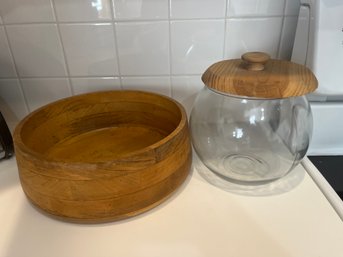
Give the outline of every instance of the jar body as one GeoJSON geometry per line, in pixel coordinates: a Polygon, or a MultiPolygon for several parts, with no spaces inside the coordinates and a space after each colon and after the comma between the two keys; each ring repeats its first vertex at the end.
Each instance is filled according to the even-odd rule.
{"type": "Polygon", "coordinates": [[[225,179],[246,183],[258,183],[272,181],[285,175],[297,165],[306,154],[312,133],[312,118],[311,109],[306,97],[302,96],[279,99],[270,99],[242,98],[219,93],[205,87],[197,97],[191,113],[190,122],[193,146],[202,162],[211,170],[221,177],[225,179]]]}

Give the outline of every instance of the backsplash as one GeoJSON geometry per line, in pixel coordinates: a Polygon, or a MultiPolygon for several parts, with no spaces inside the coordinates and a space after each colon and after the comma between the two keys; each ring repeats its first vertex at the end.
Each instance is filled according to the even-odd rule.
{"type": "Polygon", "coordinates": [[[203,86],[200,78],[205,69],[211,64],[223,59],[239,58],[241,54],[247,51],[266,51],[274,58],[289,59],[293,43],[300,0],[71,0],[0,0],[0,106],[5,118],[10,122],[14,122],[39,107],[52,101],[75,94],[99,90],[116,89],[135,89],[152,91],[170,96],[178,100],[189,110],[196,94],[203,86]]]}

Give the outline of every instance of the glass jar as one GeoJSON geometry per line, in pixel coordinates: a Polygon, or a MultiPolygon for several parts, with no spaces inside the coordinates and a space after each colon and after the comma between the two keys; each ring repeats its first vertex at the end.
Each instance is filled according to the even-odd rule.
{"type": "MultiPolygon", "coordinates": [[[[285,175],[297,165],[306,154],[312,133],[312,116],[310,106],[305,96],[294,93],[280,95],[268,92],[264,93],[260,90],[256,90],[261,93],[252,93],[248,96],[246,95],[232,94],[233,90],[228,85],[228,76],[224,81],[225,85],[218,85],[218,76],[213,80],[213,71],[208,82],[208,75],[205,71],[203,81],[208,84],[199,94],[196,99],[191,114],[190,123],[193,146],[199,157],[208,168],[220,177],[234,182],[247,183],[258,183],[272,181],[285,175]]],[[[268,65],[263,66],[264,73],[260,73],[261,67],[257,70],[250,70],[242,67],[246,62],[243,57],[243,61],[239,64],[238,69],[244,69],[255,76],[257,81],[265,81],[265,76],[272,77],[268,73],[268,65]]],[[[311,72],[310,77],[313,84],[311,87],[306,86],[305,91],[316,89],[316,81],[311,72]]],[[[259,53],[247,53],[262,57],[268,61],[269,57],[265,54],[259,53]]],[[[229,78],[233,79],[237,74],[228,73],[229,78]]],[[[252,89],[261,89],[258,83],[252,89]]],[[[310,71],[303,66],[301,70],[310,71]]],[[[242,80],[241,74],[239,78],[240,82],[244,84],[242,80]]],[[[300,77],[299,86],[303,83],[300,77]]],[[[270,79],[271,84],[276,79],[270,79]]],[[[251,84],[247,81],[247,88],[251,84]]],[[[281,69],[279,73],[286,72],[281,69]]],[[[284,79],[279,77],[277,81],[284,79]]],[[[222,73],[219,78],[223,78],[222,73]]]]}

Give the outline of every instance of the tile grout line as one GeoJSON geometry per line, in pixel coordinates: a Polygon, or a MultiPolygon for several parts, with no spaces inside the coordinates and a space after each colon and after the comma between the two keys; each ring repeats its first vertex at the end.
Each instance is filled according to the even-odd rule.
{"type": "MultiPolygon", "coordinates": [[[[5,23],[0,24],[0,26],[9,26],[42,25],[47,24],[45,25],[53,24],[70,25],[97,24],[123,23],[142,23],[147,22],[178,21],[201,21],[231,19],[239,20],[248,19],[262,19],[269,18],[292,17],[297,17],[297,15],[290,14],[290,15],[283,14],[279,15],[256,15],[234,16],[230,17],[226,15],[224,17],[212,18],[177,18],[155,19],[133,19],[121,20],[112,18],[107,20],[99,20],[77,21],[57,21],[59,20],[54,21],[34,22],[5,23]]],[[[111,7],[112,13],[113,15],[113,7],[111,7]]],[[[54,10],[55,13],[55,7],[54,10]]]]}
{"type": "MultiPolygon", "coordinates": [[[[181,77],[194,76],[198,76],[202,74],[198,73],[189,73],[185,74],[179,73],[181,74],[175,74],[171,75],[165,74],[159,75],[161,74],[143,75],[123,75],[120,77],[125,78],[155,78],[176,77],[181,77]]],[[[103,79],[118,78],[119,80],[120,76],[118,75],[114,76],[110,75],[106,76],[97,76],[93,75],[95,76],[70,76],[70,78],[75,79],[103,79]]],[[[36,80],[43,79],[66,79],[69,77],[67,76],[23,76],[20,78],[25,79],[38,79],[36,80]]],[[[18,77],[1,77],[0,80],[13,79],[18,79],[18,77]]]]}
{"type": "Polygon", "coordinates": [[[223,50],[222,59],[224,60],[226,57],[226,51],[227,49],[226,45],[227,41],[227,33],[228,35],[227,31],[228,15],[229,6],[230,0],[227,0],[226,3],[225,10],[224,27],[224,35],[223,46],[223,50]]]}
{"type": "Polygon", "coordinates": [[[24,100],[24,103],[27,114],[31,112],[29,106],[27,98],[25,93],[23,87],[22,79],[19,73],[17,64],[14,57],[12,46],[10,43],[6,25],[4,25],[4,29],[5,35],[9,50],[12,61],[13,62],[16,75],[16,78],[13,79],[17,79],[19,83],[19,86],[20,92],[24,100]]]}
{"type": "Polygon", "coordinates": [[[168,35],[169,49],[168,55],[169,53],[169,85],[170,95],[173,99],[174,97],[174,93],[172,79],[172,68],[173,70],[172,63],[172,48],[171,23],[171,0],[168,0],[168,35]]]}
{"type": "Polygon", "coordinates": [[[72,84],[70,73],[69,65],[67,59],[66,52],[65,54],[65,49],[62,38],[62,34],[60,30],[60,25],[58,22],[57,13],[54,0],[51,0],[51,6],[53,10],[54,17],[56,22],[57,31],[61,47],[63,57],[68,80],[70,94],[73,95],[75,94],[74,91],[72,84]]]}
{"type": "Polygon", "coordinates": [[[113,34],[114,38],[115,50],[117,64],[118,70],[118,74],[120,87],[123,91],[123,84],[121,71],[120,64],[119,52],[118,45],[117,29],[116,24],[117,26],[114,16],[115,18],[115,9],[114,2],[115,1],[111,0],[110,9],[111,9],[112,27],[113,34]]]}

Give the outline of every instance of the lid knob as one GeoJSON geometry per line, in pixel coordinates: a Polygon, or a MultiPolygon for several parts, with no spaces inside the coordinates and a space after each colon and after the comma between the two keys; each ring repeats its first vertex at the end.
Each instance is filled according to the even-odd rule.
{"type": "Polygon", "coordinates": [[[266,62],[270,59],[270,56],[268,54],[261,52],[247,52],[241,56],[241,59],[244,61],[246,69],[252,71],[259,71],[264,70],[264,66],[266,62]]]}

